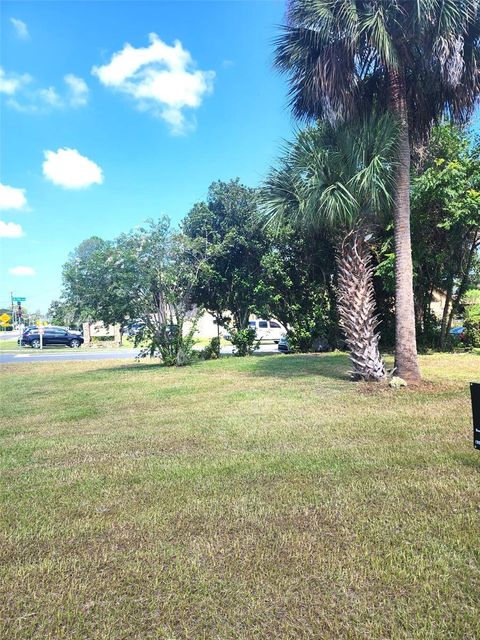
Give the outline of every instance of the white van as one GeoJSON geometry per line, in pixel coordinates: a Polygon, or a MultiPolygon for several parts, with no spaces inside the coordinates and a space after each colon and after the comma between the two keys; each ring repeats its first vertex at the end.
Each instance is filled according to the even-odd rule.
{"type": "Polygon", "coordinates": [[[286,330],[280,322],[273,320],[256,319],[249,322],[249,326],[255,330],[257,339],[262,340],[270,340],[277,344],[280,339],[286,332],[286,330]]]}

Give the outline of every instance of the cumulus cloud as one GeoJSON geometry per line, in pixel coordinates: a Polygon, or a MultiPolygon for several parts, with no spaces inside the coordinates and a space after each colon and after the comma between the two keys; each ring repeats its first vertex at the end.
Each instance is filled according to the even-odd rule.
{"type": "Polygon", "coordinates": [[[0,183],[0,210],[17,209],[21,209],[26,206],[27,202],[25,194],[25,189],[20,188],[16,188],[0,183]]]}
{"type": "Polygon", "coordinates": [[[85,80],[72,74],[68,74],[63,78],[68,88],[68,94],[67,99],[70,106],[75,107],[83,106],[87,104],[89,90],[85,80]]]}
{"type": "Polygon", "coordinates": [[[17,238],[23,236],[23,231],[21,225],[11,222],[5,222],[0,219],[0,238],[17,238]]]}
{"type": "Polygon", "coordinates": [[[103,181],[103,173],[101,168],[94,162],[88,158],[80,154],[76,149],[65,148],[61,148],[56,151],[48,150],[44,152],[45,159],[42,166],[44,177],[56,185],[69,189],[79,189],[88,187],[94,184],[101,184],[103,181]]]}
{"type": "Polygon", "coordinates": [[[59,91],[53,85],[46,88],[38,88],[29,74],[20,75],[13,73],[7,74],[0,66],[0,92],[9,96],[7,104],[18,111],[25,113],[48,113],[55,109],[76,108],[87,105],[89,90],[87,84],[84,79],[73,74],[66,74],[63,79],[65,84],[64,89],[59,91]]]}
{"type": "Polygon", "coordinates": [[[215,71],[204,71],[196,69],[191,55],[177,39],[172,47],[163,42],[154,32],[149,36],[150,46],[136,48],[127,43],[121,51],[115,52],[107,65],[92,67],[92,73],[106,86],[123,92],[133,97],[141,110],[149,110],[166,121],[174,134],[184,134],[193,124],[187,120],[184,110],[197,108],[201,105],[203,98],[213,90],[215,71]]]}
{"type": "Polygon", "coordinates": [[[9,273],[14,276],[21,276],[19,277],[28,276],[35,276],[36,274],[35,269],[31,267],[27,266],[17,266],[9,269],[9,273]]]}
{"type": "Polygon", "coordinates": [[[25,22],[21,20],[11,16],[10,21],[14,28],[16,33],[17,37],[23,40],[27,40],[30,36],[29,33],[28,28],[25,22]]]}
{"type": "Polygon", "coordinates": [[[4,69],[0,65],[0,93],[3,93],[9,96],[13,96],[19,89],[23,88],[26,84],[30,83],[32,79],[30,75],[26,74],[18,75],[20,74],[7,74],[4,69]]]}

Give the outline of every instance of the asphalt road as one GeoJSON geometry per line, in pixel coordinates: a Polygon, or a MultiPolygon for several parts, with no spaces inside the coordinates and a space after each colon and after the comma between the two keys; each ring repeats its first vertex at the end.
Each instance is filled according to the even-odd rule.
{"type": "MultiPolygon", "coordinates": [[[[64,361],[89,360],[134,359],[139,350],[136,349],[123,349],[116,351],[93,351],[81,348],[77,349],[64,348],[64,349],[53,348],[40,351],[26,347],[19,351],[0,352],[0,364],[27,362],[64,361]]],[[[261,345],[257,353],[278,353],[277,345],[269,343],[261,345]]],[[[221,349],[222,354],[231,354],[232,350],[232,346],[226,346],[221,349]]]]}

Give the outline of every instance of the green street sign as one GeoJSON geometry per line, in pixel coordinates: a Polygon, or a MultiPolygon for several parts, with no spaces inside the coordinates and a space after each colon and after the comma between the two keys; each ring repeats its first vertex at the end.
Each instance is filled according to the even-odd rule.
{"type": "Polygon", "coordinates": [[[12,301],[17,302],[21,302],[26,301],[26,297],[12,297],[12,301]]]}

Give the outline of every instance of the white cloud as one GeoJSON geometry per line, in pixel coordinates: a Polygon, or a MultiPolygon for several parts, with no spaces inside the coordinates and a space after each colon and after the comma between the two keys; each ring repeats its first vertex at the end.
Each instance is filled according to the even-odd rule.
{"type": "Polygon", "coordinates": [[[0,210],[15,209],[20,209],[26,206],[27,202],[25,194],[25,189],[20,188],[16,188],[0,183],[0,210]]]}
{"type": "Polygon", "coordinates": [[[32,80],[31,76],[27,74],[20,75],[16,74],[6,74],[3,68],[0,65],[0,92],[10,96],[14,95],[18,90],[22,88],[32,80]]]}
{"type": "Polygon", "coordinates": [[[65,90],[60,92],[53,86],[42,88],[35,87],[32,78],[29,74],[20,75],[13,73],[7,74],[0,66],[0,92],[9,96],[8,105],[20,112],[27,113],[47,113],[55,109],[63,109],[68,107],[77,108],[87,104],[89,90],[85,80],[73,74],[64,75],[65,90]]]}
{"type": "Polygon", "coordinates": [[[64,80],[67,85],[69,92],[67,99],[71,107],[79,107],[87,104],[89,90],[85,80],[72,74],[67,74],[64,78],[64,80]]]}
{"type": "Polygon", "coordinates": [[[62,107],[62,100],[57,92],[53,86],[46,89],[41,89],[38,91],[38,95],[43,102],[52,107],[62,107]]]}
{"type": "Polygon", "coordinates": [[[23,236],[23,230],[21,225],[11,222],[5,222],[0,219],[0,238],[17,238],[23,236]]]}
{"type": "Polygon", "coordinates": [[[28,40],[30,36],[29,33],[28,28],[25,22],[17,18],[11,17],[10,21],[14,28],[16,33],[17,37],[23,40],[28,40]]]}
{"type": "Polygon", "coordinates": [[[31,267],[27,266],[17,266],[12,268],[11,269],[10,267],[9,272],[11,275],[23,277],[24,276],[35,276],[36,274],[35,270],[31,267]]]}
{"type": "Polygon", "coordinates": [[[172,47],[166,44],[153,32],[149,36],[150,46],[141,48],[136,48],[127,43],[121,51],[114,53],[109,64],[92,68],[92,73],[97,76],[102,84],[132,96],[141,110],[150,110],[168,123],[173,133],[178,134],[185,133],[191,126],[184,115],[184,108],[195,109],[201,105],[203,97],[212,92],[215,72],[194,69],[194,62],[190,54],[177,39],[172,47]]]}
{"type": "Polygon", "coordinates": [[[102,169],[94,162],[88,158],[80,154],[76,149],[61,148],[56,151],[48,150],[44,152],[45,158],[42,166],[44,177],[52,182],[56,185],[71,189],[79,189],[87,187],[93,184],[101,184],[103,181],[103,176],[102,169]]]}

